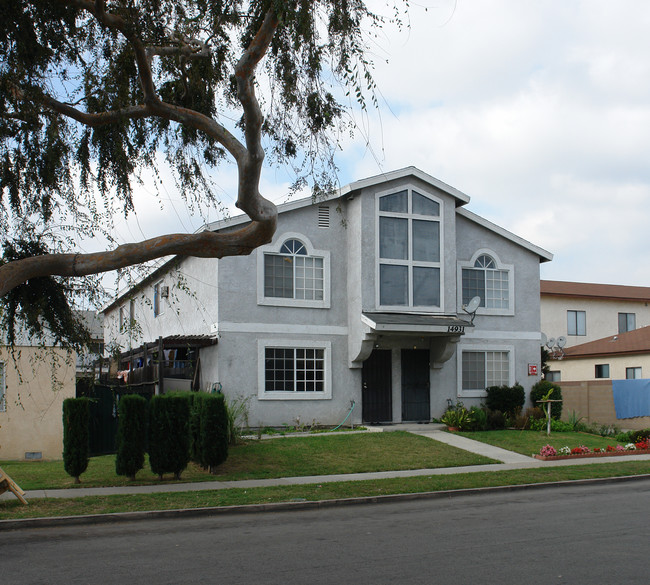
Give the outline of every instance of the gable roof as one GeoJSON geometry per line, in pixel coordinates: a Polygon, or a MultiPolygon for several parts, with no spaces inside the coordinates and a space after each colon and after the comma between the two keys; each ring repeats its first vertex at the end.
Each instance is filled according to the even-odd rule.
{"type": "Polygon", "coordinates": [[[639,329],[574,346],[565,349],[565,359],[604,356],[613,356],[618,355],[650,353],[650,325],[639,329]]]}
{"type": "MultiPolygon", "coordinates": [[[[363,189],[374,186],[409,177],[414,177],[452,196],[456,201],[456,207],[464,205],[470,201],[470,197],[462,192],[413,166],[409,166],[398,170],[384,173],[350,183],[336,190],[325,196],[316,198],[310,196],[277,205],[278,214],[314,205],[323,204],[343,197],[350,198],[363,189]]],[[[243,213],[234,217],[215,221],[205,225],[198,231],[215,231],[228,227],[232,227],[250,222],[250,218],[243,213]]]]}
{"type": "MultiPolygon", "coordinates": [[[[470,201],[470,197],[462,192],[413,166],[400,169],[380,174],[353,182],[321,198],[307,197],[277,205],[279,215],[293,210],[320,204],[343,198],[352,198],[363,189],[374,186],[409,177],[414,177],[446,193],[455,199],[456,212],[466,218],[526,249],[537,255],[541,263],[552,260],[553,255],[547,251],[469,211],[461,207],[470,201]]],[[[175,259],[175,256],[168,256],[157,263],[150,273],[139,280],[127,290],[119,291],[115,299],[106,304],[102,309],[102,314],[117,305],[135,289],[151,281],[156,275],[165,271],[175,259]]],[[[236,227],[251,222],[250,218],[245,213],[234,217],[211,222],[198,229],[197,232],[214,231],[236,227]]]]}
{"type": "Polygon", "coordinates": [[[476,214],[464,208],[457,209],[456,213],[485,228],[492,231],[539,256],[540,263],[553,260],[553,254],[540,247],[535,245],[528,241],[476,214]]]}
{"type": "Polygon", "coordinates": [[[540,294],[543,296],[555,296],[579,298],[588,298],[606,300],[650,302],[650,287],[616,285],[560,281],[540,280],[540,294]]]}

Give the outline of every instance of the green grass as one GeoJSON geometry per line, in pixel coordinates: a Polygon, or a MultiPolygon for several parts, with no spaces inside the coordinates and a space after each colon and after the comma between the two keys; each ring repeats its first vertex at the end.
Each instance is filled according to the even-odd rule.
{"type": "MultiPolygon", "coordinates": [[[[393,470],[451,467],[495,463],[493,460],[461,450],[427,438],[404,432],[298,437],[284,437],[261,441],[249,441],[230,449],[228,460],[219,467],[215,476],[192,463],[182,474],[182,482],[195,482],[220,480],[227,481],[315,475],[341,474],[393,470]]],[[[62,461],[26,462],[7,461],[0,463],[5,472],[25,490],[65,488],[74,488],[73,479],[65,473],[62,461]]],[[[158,479],[147,466],[137,474],[135,483],[115,474],[115,455],[91,458],[88,469],[81,477],[81,487],[91,487],[158,484],[158,479]]],[[[165,478],[167,482],[172,482],[171,474],[165,478]]]]}
{"type": "MultiPolygon", "coordinates": [[[[31,500],[27,507],[15,500],[0,501],[0,519],[44,517],[255,504],[305,500],[309,501],[476,488],[632,475],[650,475],[650,461],[618,461],[613,462],[509,471],[462,473],[448,475],[256,488],[115,496],[31,500]]],[[[426,438],[402,432],[340,436],[288,437],[264,441],[250,441],[231,449],[228,461],[221,466],[216,477],[193,465],[183,473],[183,481],[233,480],[405,469],[449,467],[487,463],[492,461],[426,438]]],[[[616,443],[611,439],[580,433],[553,433],[550,437],[535,431],[493,431],[484,433],[462,433],[467,437],[529,455],[549,442],[556,447],[585,445],[591,448],[616,443]]],[[[49,462],[0,462],[3,469],[25,489],[36,489],[73,487],[72,479],[65,474],[62,461],[49,462]]],[[[82,475],[82,487],[122,485],[133,485],[128,479],[115,476],[113,456],[92,458],[87,472],[82,475]]],[[[139,473],[135,484],[158,484],[157,477],[147,469],[139,473]]]]}
{"type": "Polygon", "coordinates": [[[537,454],[544,445],[550,444],[558,450],[565,445],[572,448],[582,445],[592,448],[597,447],[605,448],[608,444],[613,446],[620,444],[614,439],[586,433],[564,432],[552,432],[550,436],[545,432],[524,430],[524,431],[504,430],[500,431],[489,431],[460,433],[465,437],[526,455],[537,454]]]}
{"type": "Polygon", "coordinates": [[[357,497],[372,497],[392,494],[430,492],[450,490],[543,483],[558,481],[650,474],[650,461],[627,461],[594,465],[581,465],[509,471],[484,472],[366,481],[361,481],[244,489],[212,490],[208,491],[117,496],[34,500],[26,507],[15,501],[0,502],[0,520],[25,518],[67,516],[151,510],[160,510],[284,502],[300,500],[313,501],[357,497]]]}

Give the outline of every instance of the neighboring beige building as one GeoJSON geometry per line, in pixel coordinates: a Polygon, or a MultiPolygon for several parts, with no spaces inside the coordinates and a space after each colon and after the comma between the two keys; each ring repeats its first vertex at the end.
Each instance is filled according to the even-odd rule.
{"type": "MultiPolygon", "coordinates": [[[[601,339],[607,348],[607,339],[650,326],[650,287],[628,286],[541,280],[540,285],[541,329],[548,339],[564,337],[564,352],[573,355],[571,359],[549,360],[550,372],[547,378],[554,381],[579,380],[593,380],[604,375],[603,368],[596,374],[596,365],[609,366],[609,377],[620,379],[626,377],[626,368],[641,368],[644,376],[650,377],[650,357],[646,358],[637,352],[633,360],[628,353],[616,353],[604,362],[592,354],[581,356],[568,350],[577,346],[584,347],[601,339]]],[[[556,346],[555,356],[560,356],[562,352],[558,351],[556,346]]]]}
{"type": "Polygon", "coordinates": [[[16,346],[16,363],[6,347],[0,347],[0,460],[45,459],[61,459],[63,442],[62,403],[65,398],[75,397],[76,355],[57,348],[41,348],[30,346],[16,346]]]}
{"type": "Polygon", "coordinates": [[[557,369],[561,370],[561,381],[579,381],[599,379],[608,379],[612,380],[650,378],[650,325],[633,331],[608,336],[601,339],[567,348],[563,359],[559,361],[554,361],[551,370],[557,369]]]}
{"type": "Polygon", "coordinates": [[[567,342],[566,347],[582,344],[650,325],[650,287],[628,286],[541,280],[540,284],[542,332],[550,338],[566,337],[567,342]]]}

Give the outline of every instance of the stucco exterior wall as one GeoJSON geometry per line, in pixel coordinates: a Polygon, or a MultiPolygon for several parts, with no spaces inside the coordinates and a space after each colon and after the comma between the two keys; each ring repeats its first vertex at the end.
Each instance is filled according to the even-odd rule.
{"type": "MultiPolygon", "coordinates": [[[[398,173],[387,179],[366,180],[338,199],[325,202],[290,204],[281,210],[273,241],[248,256],[229,257],[221,260],[185,259],[170,274],[153,278],[136,295],[142,297],[135,313],[143,336],[138,342],[155,340],[158,336],[210,334],[218,336],[218,345],[201,350],[201,387],[207,390],[218,381],[226,395],[248,399],[251,426],[301,422],[337,425],[345,418],[354,400],[356,407],[350,421],[361,423],[362,366],[373,349],[391,349],[392,421],[401,421],[401,349],[430,349],[430,416],[441,417],[448,403],[460,398],[469,405],[482,403],[484,391],[470,397],[461,393],[461,348],[503,348],[510,352],[510,383],[519,382],[528,390],[540,375],[528,376],[528,364],[540,365],[539,278],[540,256],[530,244],[459,214],[457,205],[465,200],[434,181],[427,182],[417,173],[398,173]],[[440,307],[380,307],[378,291],[378,196],[410,187],[440,202],[441,290],[440,307]],[[467,318],[461,307],[459,260],[469,262],[478,250],[489,250],[502,265],[508,266],[514,283],[510,311],[497,315],[477,314],[473,328],[465,327],[465,336],[451,329],[385,334],[372,329],[363,313],[388,312],[411,316],[420,314],[467,318]],[[264,253],[278,253],[285,239],[300,239],[312,255],[324,258],[327,275],[323,302],[303,303],[264,295],[264,253]],[[307,396],[305,392],[265,392],[263,388],[264,346],[275,342],[283,348],[325,347],[331,366],[326,371],[331,383],[327,395],[307,396]],[[153,285],[161,281],[171,289],[160,316],[153,318],[153,285]],[[323,227],[321,207],[329,209],[329,226],[323,227]]],[[[116,329],[118,314],[117,307],[108,313],[109,327],[125,349],[130,339],[116,329]]]]}
{"type": "MultiPolygon", "coordinates": [[[[485,314],[480,308],[475,318],[473,329],[467,329],[459,344],[459,350],[478,348],[482,349],[489,348],[508,350],[514,358],[511,362],[511,384],[518,383],[523,385],[527,398],[531,388],[541,377],[539,296],[540,282],[539,259],[533,253],[464,217],[459,216],[457,220],[457,249],[459,262],[468,262],[480,249],[490,253],[503,265],[511,267],[510,277],[514,279],[514,294],[512,314],[495,315],[485,314]],[[537,373],[532,375],[529,372],[529,365],[537,365],[537,373]]],[[[483,398],[472,398],[465,395],[459,390],[459,397],[469,405],[479,405],[483,398]]],[[[462,309],[459,289],[458,312],[462,315],[462,309]]],[[[457,277],[460,283],[460,267],[457,277]]]]}
{"type": "Polygon", "coordinates": [[[44,350],[34,347],[18,347],[18,371],[6,348],[0,348],[0,361],[5,363],[6,385],[6,410],[0,413],[0,459],[13,460],[23,460],[26,453],[41,453],[43,459],[61,459],[63,447],[62,400],[75,396],[75,354],[69,355],[63,350],[51,348],[44,350]]]}
{"type": "Polygon", "coordinates": [[[650,378],[650,355],[645,355],[630,355],[594,357],[577,359],[553,360],[549,362],[550,370],[561,372],[561,382],[568,381],[572,381],[595,380],[595,365],[608,364],[610,369],[609,380],[626,378],[626,368],[631,367],[642,367],[642,378],[650,378]]]}
{"type": "Polygon", "coordinates": [[[644,302],[618,301],[614,300],[573,298],[564,296],[558,297],[543,295],[541,299],[541,329],[549,337],[566,336],[568,347],[593,341],[618,333],[618,313],[634,313],[636,317],[636,329],[650,325],[650,307],[644,302]],[[586,336],[568,335],[567,326],[567,312],[570,310],[586,312],[586,336]]]}

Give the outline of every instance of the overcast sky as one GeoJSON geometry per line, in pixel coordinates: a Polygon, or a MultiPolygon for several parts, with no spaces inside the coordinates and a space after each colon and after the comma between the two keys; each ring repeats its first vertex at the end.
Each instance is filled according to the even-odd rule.
{"type": "MultiPolygon", "coordinates": [[[[401,32],[387,28],[374,50],[375,76],[380,93],[381,110],[358,120],[364,124],[355,141],[346,142],[339,158],[341,184],[412,165],[470,195],[469,209],[554,254],[554,260],[541,266],[542,279],[650,286],[650,1],[641,0],[423,0],[412,4],[410,30],[401,32]]],[[[119,239],[130,241],[152,236],[173,224],[176,231],[192,231],[201,226],[202,218],[189,216],[170,187],[164,223],[155,213],[139,213],[139,223],[119,228],[119,239]]],[[[261,191],[282,202],[287,185],[283,174],[268,170],[261,191]]],[[[232,204],[235,186],[232,174],[220,180],[226,205],[232,204]]],[[[218,213],[210,213],[208,219],[218,219],[218,213]]]]}

